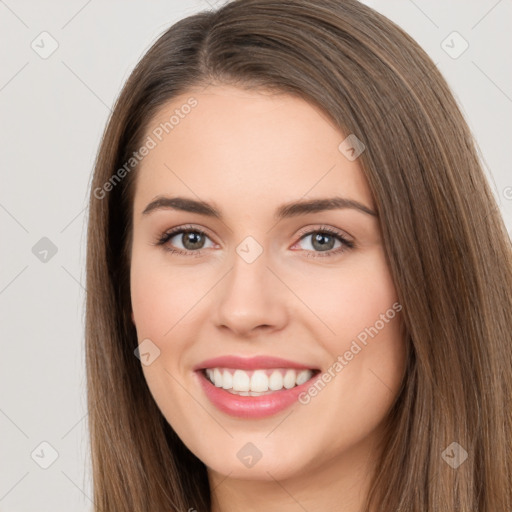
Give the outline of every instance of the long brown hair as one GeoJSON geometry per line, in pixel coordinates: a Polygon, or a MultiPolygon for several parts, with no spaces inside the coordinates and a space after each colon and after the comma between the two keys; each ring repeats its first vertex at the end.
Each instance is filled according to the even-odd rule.
{"type": "Polygon", "coordinates": [[[512,255],[510,239],[481,166],[473,137],[446,83],[433,62],[411,37],[388,19],[355,0],[236,0],[213,12],[203,12],[181,20],[164,33],[141,60],[125,84],[104,133],[91,185],[87,256],[86,354],[89,415],[95,510],[138,512],[193,509],[205,512],[211,507],[206,468],[183,444],[155,405],[134,352],[138,342],[131,317],[129,270],[130,262],[132,205],[137,165],[125,166],[143,142],[151,118],[165,103],[197,86],[218,83],[298,95],[322,108],[345,135],[355,134],[367,147],[358,160],[368,181],[380,218],[385,253],[403,311],[408,358],[403,387],[387,419],[388,433],[365,510],[384,512],[503,512],[512,510],[512,255]],[[468,458],[456,468],[446,460],[464,449],[468,458]]]}

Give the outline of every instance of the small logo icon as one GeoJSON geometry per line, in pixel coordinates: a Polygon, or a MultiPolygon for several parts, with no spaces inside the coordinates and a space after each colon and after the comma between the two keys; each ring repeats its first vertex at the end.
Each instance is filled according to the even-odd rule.
{"type": "Polygon", "coordinates": [[[338,149],[349,161],[353,161],[357,159],[360,155],[366,148],[363,142],[354,134],[350,134],[349,136],[342,141],[338,147],[338,149]]]}
{"type": "Polygon", "coordinates": [[[237,246],[236,251],[239,255],[245,261],[249,264],[253,262],[262,254],[263,250],[262,246],[251,236],[248,236],[237,246]]]}
{"type": "Polygon", "coordinates": [[[142,341],[134,351],[134,353],[144,366],[148,366],[152,364],[160,355],[160,350],[156,344],[152,342],[148,337],[142,341]]]}
{"type": "Polygon", "coordinates": [[[469,44],[465,38],[462,35],[456,31],[452,31],[441,43],[441,47],[452,59],[456,59],[462,55],[466,51],[469,46],[469,44]]]}
{"type": "Polygon", "coordinates": [[[32,248],[32,252],[42,263],[46,263],[57,253],[58,249],[56,245],[52,241],[46,237],[42,237],[32,248]]]}
{"type": "Polygon", "coordinates": [[[237,452],[237,456],[240,461],[248,468],[254,467],[257,462],[262,458],[262,453],[252,442],[248,442],[237,452]]]}
{"type": "Polygon", "coordinates": [[[42,31],[31,43],[31,47],[42,59],[46,59],[50,57],[57,49],[59,45],[56,39],[52,35],[45,31],[42,31]]]}
{"type": "Polygon", "coordinates": [[[468,453],[461,445],[456,442],[452,442],[442,453],[443,460],[453,468],[456,469],[468,458],[468,453]]]}
{"type": "Polygon", "coordinates": [[[31,458],[43,469],[47,469],[56,461],[59,456],[57,451],[49,442],[43,441],[33,450],[31,454],[31,458]]]}

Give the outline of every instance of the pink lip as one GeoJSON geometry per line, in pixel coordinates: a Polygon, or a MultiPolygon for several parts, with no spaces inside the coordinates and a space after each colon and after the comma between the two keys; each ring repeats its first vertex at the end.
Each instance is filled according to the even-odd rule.
{"type": "Polygon", "coordinates": [[[206,376],[202,370],[195,371],[195,373],[207,397],[219,410],[232,416],[249,419],[261,418],[273,415],[287,408],[298,401],[298,396],[314,383],[317,378],[321,377],[320,372],[309,380],[303,384],[290,389],[284,389],[267,395],[255,396],[242,396],[233,394],[221,388],[214,386],[206,376]]]}
{"type": "Polygon", "coordinates": [[[280,358],[268,356],[257,356],[248,358],[244,358],[236,356],[229,355],[214,358],[206,360],[193,367],[194,370],[202,370],[202,369],[219,367],[226,368],[233,368],[247,370],[278,368],[309,369],[314,369],[314,367],[291,361],[280,358]]]}
{"type": "Polygon", "coordinates": [[[242,396],[233,394],[212,384],[205,374],[204,369],[218,367],[243,369],[248,370],[272,368],[314,369],[309,366],[278,358],[261,356],[250,358],[241,358],[234,356],[226,356],[207,360],[194,367],[195,373],[203,390],[210,401],[221,411],[232,416],[249,419],[261,418],[273,415],[284,410],[298,401],[299,395],[312,385],[321,375],[320,371],[305,383],[290,389],[284,389],[266,395],[256,396],[242,396]]]}

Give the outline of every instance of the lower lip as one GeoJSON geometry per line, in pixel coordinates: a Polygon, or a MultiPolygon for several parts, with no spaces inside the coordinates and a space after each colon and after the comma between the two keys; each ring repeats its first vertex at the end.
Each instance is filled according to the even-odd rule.
{"type": "Polygon", "coordinates": [[[316,375],[303,384],[290,389],[283,389],[266,395],[256,396],[242,396],[231,393],[222,388],[216,387],[200,370],[195,372],[206,395],[209,399],[219,410],[232,416],[243,418],[261,418],[271,416],[280,412],[291,406],[294,403],[298,402],[299,395],[312,385],[316,379],[316,375]]]}

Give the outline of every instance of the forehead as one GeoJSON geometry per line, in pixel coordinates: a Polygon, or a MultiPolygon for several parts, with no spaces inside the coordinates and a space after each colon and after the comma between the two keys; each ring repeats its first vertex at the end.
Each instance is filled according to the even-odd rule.
{"type": "Polygon", "coordinates": [[[310,198],[328,195],[345,195],[373,207],[373,201],[362,171],[357,161],[349,161],[339,149],[339,145],[346,137],[319,108],[296,96],[258,91],[249,91],[229,86],[211,86],[206,88],[192,90],[175,98],[159,110],[149,124],[144,138],[152,148],[142,160],[137,171],[135,201],[135,211],[142,211],[144,204],[159,194],[184,194],[210,200],[218,205],[228,204],[235,208],[256,208],[260,210],[269,205],[306,196],[310,198]]]}

